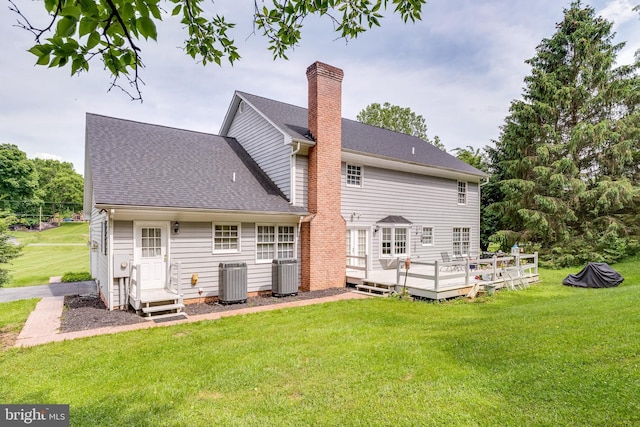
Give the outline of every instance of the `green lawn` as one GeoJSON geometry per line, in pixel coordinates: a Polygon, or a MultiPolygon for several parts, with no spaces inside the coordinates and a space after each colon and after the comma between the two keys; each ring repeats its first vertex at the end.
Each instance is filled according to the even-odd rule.
{"type": "Polygon", "coordinates": [[[559,285],[569,271],[541,271],[543,282],[523,291],[500,291],[493,297],[472,302],[430,303],[371,298],[275,311],[143,331],[71,341],[0,353],[0,395],[4,403],[70,403],[72,425],[200,426],[221,425],[255,426],[376,425],[410,426],[631,425],[640,425],[640,279],[639,258],[614,266],[627,278],[620,287],[609,289],[576,289],[559,285]]]}
{"type": "Polygon", "coordinates": [[[68,272],[78,272],[89,271],[89,249],[87,245],[89,230],[88,223],[63,223],[60,227],[39,232],[24,231],[12,233],[24,247],[21,256],[11,261],[6,267],[12,277],[6,287],[19,287],[46,284],[51,276],[61,276],[68,272]]]}
{"type": "Polygon", "coordinates": [[[30,299],[0,304],[0,348],[4,349],[5,347],[13,345],[17,336],[20,332],[29,315],[35,307],[39,299],[30,299]]]}

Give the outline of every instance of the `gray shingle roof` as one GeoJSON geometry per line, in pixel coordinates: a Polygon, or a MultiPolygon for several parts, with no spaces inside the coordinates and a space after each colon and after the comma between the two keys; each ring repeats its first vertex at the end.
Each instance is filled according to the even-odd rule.
{"type": "Polygon", "coordinates": [[[292,213],[304,213],[305,209],[291,206],[278,188],[257,165],[235,139],[209,134],[166,127],[91,114],[86,115],[86,141],[90,164],[96,204],[112,205],[185,208],[237,211],[292,213]]]}
{"type": "MultiPolygon", "coordinates": [[[[342,144],[343,150],[383,158],[391,159],[418,165],[426,166],[455,171],[483,178],[486,174],[451,155],[416,137],[361,123],[356,121],[342,118],[342,144]]],[[[308,109],[242,92],[236,92],[244,98],[284,131],[288,133],[293,139],[310,140],[308,126],[308,109]]]]}

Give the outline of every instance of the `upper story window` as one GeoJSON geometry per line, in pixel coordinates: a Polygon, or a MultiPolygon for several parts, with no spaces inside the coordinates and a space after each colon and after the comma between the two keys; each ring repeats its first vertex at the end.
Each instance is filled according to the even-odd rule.
{"type": "Polygon", "coordinates": [[[235,253],[240,252],[240,224],[213,224],[213,253],[235,253]]]}
{"type": "Polygon", "coordinates": [[[421,240],[422,246],[429,246],[433,245],[434,238],[433,233],[433,227],[423,227],[422,229],[422,233],[421,240]]]}
{"type": "Polygon", "coordinates": [[[466,205],[467,197],[467,183],[465,182],[458,181],[457,185],[458,193],[458,204],[461,205],[466,205]]]}
{"type": "Polygon", "coordinates": [[[362,166],[347,164],[346,167],[346,185],[352,187],[362,187],[362,166]]]}

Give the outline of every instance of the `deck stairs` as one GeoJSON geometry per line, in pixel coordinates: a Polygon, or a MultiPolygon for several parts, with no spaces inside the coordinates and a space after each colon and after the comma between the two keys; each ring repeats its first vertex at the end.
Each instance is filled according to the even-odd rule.
{"type": "Polygon", "coordinates": [[[357,284],[354,292],[357,293],[372,296],[387,297],[394,291],[395,285],[382,283],[370,282],[364,279],[362,284],[357,284]]]}

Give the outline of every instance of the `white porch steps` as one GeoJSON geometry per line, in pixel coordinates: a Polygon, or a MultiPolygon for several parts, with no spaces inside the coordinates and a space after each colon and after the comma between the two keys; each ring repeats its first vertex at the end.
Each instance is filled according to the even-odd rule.
{"type": "Polygon", "coordinates": [[[357,284],[354,293],[364,294],[370,296],[387,297],[393,292],[393,288],[395,285],[384,284],[369,282],[365,279],[363,284],[357,284]]]}
{"type": "Polygon", "coordinates": [[[182,316],[186,316],[186,314],[181,312],[184,307],[182,296],[163,289],[143,291],[139,302],[139,313],[143,314],[146,319],[151,320],[181,315],[182,316]]]}

